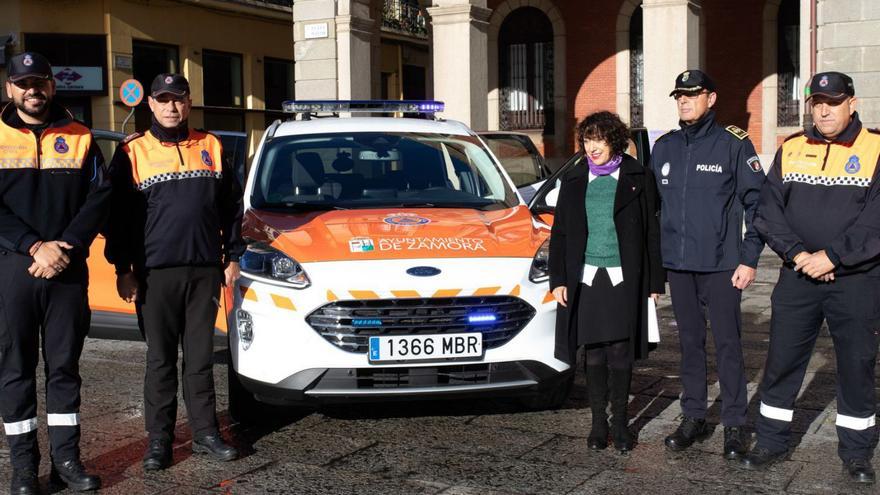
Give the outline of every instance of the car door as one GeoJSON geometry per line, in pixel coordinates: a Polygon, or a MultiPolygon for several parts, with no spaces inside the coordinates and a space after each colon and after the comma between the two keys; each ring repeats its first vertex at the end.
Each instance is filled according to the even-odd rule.
{"type": "MultiPolygon", "coordinates": [[[[557,200],[562,177],[576,166],[585,166],[583,153],[578,152],[573,155],[539,187],[528,205],[533,214],[548,225],[552,225],[557,200]]],[[[650,156],[650,145],[647,130],[642,128],[632,129],[632,138],[628,152],[641,162],[643,166],[647,166],[650,156]]]]}
{"type": "Polygon", "coordinates": [[[485,132],[479,134],[511,178],[526,203],[530,201],[545,179],[550,175],[550,171],[541,154],[527,135],[516,133],[494,132],[485,132]]]}

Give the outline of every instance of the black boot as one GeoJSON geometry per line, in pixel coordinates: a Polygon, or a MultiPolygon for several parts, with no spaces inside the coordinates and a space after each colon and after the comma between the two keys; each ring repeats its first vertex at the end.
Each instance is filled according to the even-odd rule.
{"type": "Polygon", "coordinates": [[[632,372],[632,367],[622,369],[616,369],[612,368],[610,372],[610,399],[612,416],[611,427],[612,438],[616,449],[623,453],[632,450],[635,445],[635,441],[628,428],[628,418],[627,409],[631,384],[632,372]]]}
{"type": "Polygon", "coordinates": [[[686,449],[692,445],[695,441],[703,441],[708,435],[709,431],[705,420],[685,416],[679,426],[673,434],[666,437],[665,444],[668,449],[674,451],[681,451],[686,449]]]}
{"type": "Polygon", "coordinates": [[[143,469],[146,471],[156,471],[164,469],[168,467],[172,464],[173,457],[172,446],[172,441],[164,439],[151,439],[143,458],[143,469]]]}
{"type": "Polygon", "coordinates": [[[743,426],[724,427],[723,457],[728,460],[738,460],[747,453],[748,449],[749,438],[748,434],[743,426]]]}
{"type": "Polygon", "coordinates": [[[875,483],[875,473],[873,468],[869,459],[850,459],[844,463],[844,468],[853,482],[869,484],[875,483]]]}
{"type": "Polygon", "coordinates": [[[215,460],[224,461],[230,461],[238,458],[239,453],[234,447],[224,442],[221,436],[218,434],[205,435],[194,439],[192,445],[192,449],[194,453],[203,454],[207,454],[215,460]]]}
{"type": "Polygon", "coordinates": [[[50,479],[53,483],[58,484],[65,485],[73,491],[90,491],[100,489],[101,482],[98,476],[88,474],[79,458],[76,458],[62,462],[55,462],[53,459],[50,479]]]}
{"type": "Polygon", "coordinates": [[[591,450],[601,450],[607,448],[609,431],[608,426],[608,416],[606,411],[608,403],[608,369],[606,365],[600,365],[590,366],[585,366],[590,407],[592,414],[592,425],[587,442],[588,446],[591,450]]]}
{"type": "Polygon", "coordinates": [[[13,469],[10,487],[10,494],[17,495],[25,495],[38,494],[39,492],[37,469],[36,467],[32,468],[13,469]]]}

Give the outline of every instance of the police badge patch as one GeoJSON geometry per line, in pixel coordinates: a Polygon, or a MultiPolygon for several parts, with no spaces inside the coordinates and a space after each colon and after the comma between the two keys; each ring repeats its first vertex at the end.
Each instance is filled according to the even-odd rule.
{"type": "Polygon", "coordinates": [[[65,141],[64,137],[57,137],[54,146],[54,150],[59,153],[63,154],[69,151],[69,147],[65,141]]]}
{"type": "Polygon", "coordinates": [[[747,160],[748,165],[753,172],[762,172],[763,170],[760,160],[758,156],[753,156],[747,160]]]}
{"type": "Polygon", "coordinates": [[[201,158],[204,164],[208,166],[213,166],[213,162],[209,153],[207,150],[202,150],[201,153],[201,158]]]}
{"type": "Polygon", "coordinates": [[[849,174],[853,174],[857,173],[860,169],[860,161],[858,155],[852,155],[848,160],[845,166],[845,171],[849,174]]]}

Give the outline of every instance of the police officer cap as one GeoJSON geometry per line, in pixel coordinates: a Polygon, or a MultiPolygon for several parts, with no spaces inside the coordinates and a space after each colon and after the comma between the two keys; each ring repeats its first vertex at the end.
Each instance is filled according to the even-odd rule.
{"type": "Polygon", "coordinates": [[[163,73],[156,76],[153,81],[150,88],[152,97],[156,97],[162,94],[171,94],[177,96],[184,96],[190,94],[190,88],[187,79],[183,76],[179,74],[163,73]]]}
{"type": "Polygon", "coordinates": [[[45,79],[51,79],[53,76],[51,66],[47,59],[43,56],[34,52],[24,52],[11,58],[7,68],[7,74],[9,82],[15,82],[26,78],[33,77],[45,79]]]}
{"type": "Polygon", "coordinates": [[[706,90],[710,92],[714,92],[716,88],[714,81],[704,72],[696,70],[688,70],[683,72],[677,76],[674,89],[670,94],[670,97],[682,92],[697,92],[702,90],[706,90]]]}
{"type": "Polygon", "coordinates": [[[811,79],[806,89],[806,99],[808,100],[815,95],[820,94],[835,99],[844,99],[855,95],[853,80],[848,75],[838,72],[824,72],[815,74],[811,79]]]}

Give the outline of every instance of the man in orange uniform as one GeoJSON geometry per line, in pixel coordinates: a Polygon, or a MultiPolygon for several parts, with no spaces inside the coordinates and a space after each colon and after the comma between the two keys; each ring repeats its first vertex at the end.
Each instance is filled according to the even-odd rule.
{"type": "Polygon", "coordinates": [[[119,173],[114,176],[115,204],[107,232],[107,257],[116,267],[120,297],[136,303],[140,324],[147,341],[147,362],[144,387],[146,427],[150,441],[143,460],[144,470],[159,470],[170,466],[177,407],[177,367],[178,345],[183,347],[183,392],[193,436],[193,451],[224,461],[234,460],[239,452],[221,439],[216,418],[213,373],[213,334],[221,284],[233,285],[239,276],[238,260],[244,249],[240,234],[242,210],[241,190],[233,170],[223,168],[221,143],[214,135],[187,127],[191,104],[188,81],[179,74],[159,74],[153,82],[148,102],[153,114],[152,126],[147,132],[130,136],[116,151],[111,164],[119,173]]]}
{"type": "Polygon", "coordinates": [[[10,492],[14,494],[38,493],[37,475],[40,455],[37,440],[36,368],[41,340],[45,363],[47,420],[52,462],[52,480],[75,490],[94,490],[100,486],[100,478],[87,474],[80,460],[79,441],[80,374],[79,360],[90,322],[88,299],[88,271],[86,263],[89,247],[104,222],[111,191],[109,182],[105,180],[103,156],[86,126],[74,120],[68,111],[52,102],[56,88],[48,60],[37,53],[25,52],[10,59],[6,92],[11,101],[0,113],[0,404],[13,470],[10,492]]]}

